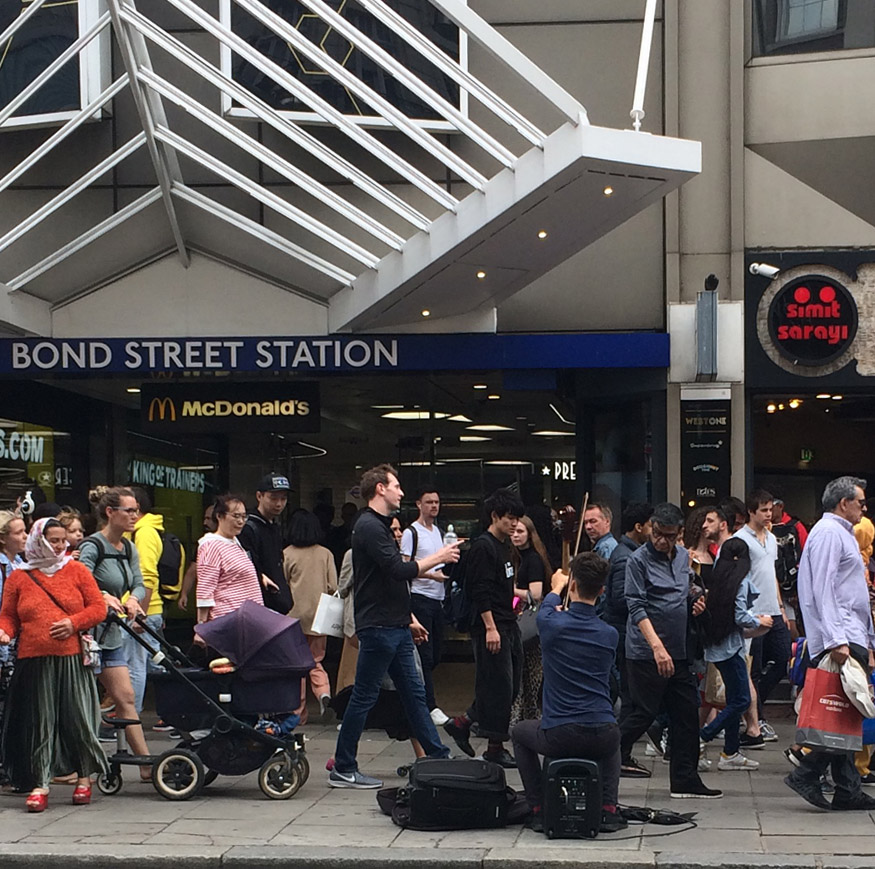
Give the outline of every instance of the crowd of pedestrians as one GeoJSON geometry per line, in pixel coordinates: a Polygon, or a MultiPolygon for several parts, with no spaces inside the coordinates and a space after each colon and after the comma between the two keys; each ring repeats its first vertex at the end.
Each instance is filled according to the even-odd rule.
{"type": "MultiPolygon", "coordinates": [[[[764,488],[683,514],[674,504],[628,503],[617,518],[606,504],[590,503],[580,519],[587,549],[562,566],[561,538],[545,507],[527,508],[513,490],[499,489],[483,500],[483,532],[465,542],[440,523],[440,493],[432,486],[416,492],[417,517],[405,529],[398,516],[404,494],[396,469],[380,464],[362,475],[362,510],[343,509],[343,524],[332,527],[326,511],[293,510],[282,526],[290,489],[288,478],[273,472],[260,481],[251,513],[243,495],[222,494],[204,512],[204,532],[190,566],[142,488],[102,487],[95,491],[91,515],[45,503],[30,517],[0,512],[0,774],[7,787],[26,793],[28,811],[45,811],[53,782],[74,783],[73,803],[90,803],[92,778],[107,768],[98,740],[101,709],[125,721],[138,721],[152,661],[148,649],[106,616],[113,611],[142,633],[141,622],[160,633],[167,599],[194,606],[198,623],[219,619],[250,601],[299,620],[316,665],[301,686],[297,720],[307,722],[307,686],[326,720],[333,706],[343,715],[327,783],[338,788],[378,788],[383,782],[359,770],[358,741],[389,687],[416,756],[449,757],[442,733],[471,757],[473,736],[487,740],[483,758],[508,768],[519,767],[534,830],[542,828],[540,757],[581,757],[600,765],[604,832],[616,832],[626,824],[618,810],[622,777],[650,777],[650,768],[632,754],[640,738],[668,763],[672,798],[719,799],[723,792],[702,774],[758,770],[753,753],[778,738],[766,718],[767,702],[787,674],[792,640],[804,634],[813,666],[828,654],[837,665],[852,657],[871,673],[875,643],[869,589],[874,528],[865,516],[865,481],[846,476],[832,481],[822,495],[823,516],[810,531],[764,488]],[[471,635],[475,687],[469,707],[451,716],[442,708],[434,682],[448,620],[471,635]],[[321,596],[337,592],[345,599],[343,651],[334,689],[324,665],[327,638],[312,629],[321,596]],[[100,646],[99,666],[89,659],[89,643],[100,646]],[[709,759],[707,747],[722,742],[720,754],[709,759]]],[[[875,809],[861,785],[875,783],[867,750],[855,759],[793,745],[785,753],[794,766],[785,783],[811,805],[833,809],[875,809]]],[[[137,756],[150,754],[141,724],[125,726],[128,745],[137,756]]]]}

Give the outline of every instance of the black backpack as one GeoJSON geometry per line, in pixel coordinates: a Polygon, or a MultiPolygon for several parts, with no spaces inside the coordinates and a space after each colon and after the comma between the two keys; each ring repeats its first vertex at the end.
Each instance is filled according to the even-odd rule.
{"type": "Polygon", "coordinates": [[[801,546],[797,527],[798,519],[793,516],[787,524],[774,525],[771,529],[777,540],[778,553],[775,565],[776,576],[780,587],[784,593],[793,593],[796,588],[799,562],[801,557],[801,546]]]}
{"type": "MultiPolygon", "coordinates": [[[[173,602],[177,600],[181,591],[182,575],[181,570],[184,560],[184,550],[181,542],[178,537],[171,532],[162,530],[158,532],[162,545],[162,552],[157,564],[158,580],[158,595],[166,602],[173,602]]],[[[132,540],[136,541],[136,532],[134,532],[132,540]]]]}
{"type": "Polygon", "coordinates": [[[470,633],[477,617],[470,594],[470,585],[467,580],[467,570],[470,545],[460,548],[460,560],[452,566],[443,605],[444,620],[449,624],[459,633],[470,633]]]}
{"type": "Polygon", "coordinates": [[[377,796],[381,811],[390,815],[396,825],[410,829],[428,831],[499,828],[511,823],[522,823],[529,810],[524,798],[506,785],[504,769],[497,764],[484,760],[419,758],[410,769],[409,783],[406,787],[381,790],[377,796]]]}
{"type": "MultiPolygon", "coordinates": [[[[97,557],[92,572],[95,576],[101,563],[106,559],[117,560],[127,563],[130,568],[132,559],[133,545],[131,541],[126,538],[122,538],[123,547],[123,551],[118,551],[114,547],[110,546],[103,536],[99,532],[86,538],[80,542],[79,547],[80,551],[85,544],[89,543],[93,544],[97,551],[97,557]]],[[[127,577],[129,571],[123,571],[127,577]]]]}

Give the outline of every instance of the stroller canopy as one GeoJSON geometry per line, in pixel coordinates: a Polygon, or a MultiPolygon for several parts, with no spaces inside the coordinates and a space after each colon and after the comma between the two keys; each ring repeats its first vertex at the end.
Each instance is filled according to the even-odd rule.
{"type": "Polygon", "coordinates": [[[255,680],[274,676],[281,672],[306,672],[316,666],[298,619],[290,618],[251,601],[247,600],[235,611],[212,621],[195,626],[195,631],[210,647],[228,658],[237,666],[239,675],[246,679],[255,680]]]}

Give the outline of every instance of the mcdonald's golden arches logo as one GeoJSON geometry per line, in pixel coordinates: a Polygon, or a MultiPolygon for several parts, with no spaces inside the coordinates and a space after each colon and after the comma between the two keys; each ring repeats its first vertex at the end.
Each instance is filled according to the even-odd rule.
{"type": "Polygon", "coordinates": [[[175,402],[172,398],[161,398],[155,397],[151,399],[148,410],[148,421],[153,422],[157,420],[162,421],[167,418],[171,421],[175,422],[177,418],[175,402]]]}

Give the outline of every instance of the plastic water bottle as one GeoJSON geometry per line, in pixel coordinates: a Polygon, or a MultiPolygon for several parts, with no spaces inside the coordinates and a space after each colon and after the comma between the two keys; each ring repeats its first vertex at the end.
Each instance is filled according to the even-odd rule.
{"type": "Polygon", "coordinates": [[[443,538],[443,543],[445,546],[457,543],[459,538],[455,532],[454,528],[452,524],[449,524],[443,538]]]}

